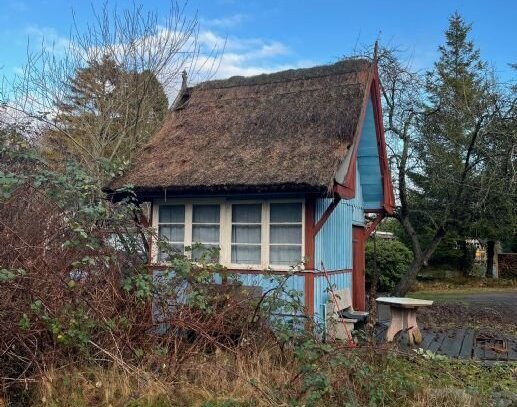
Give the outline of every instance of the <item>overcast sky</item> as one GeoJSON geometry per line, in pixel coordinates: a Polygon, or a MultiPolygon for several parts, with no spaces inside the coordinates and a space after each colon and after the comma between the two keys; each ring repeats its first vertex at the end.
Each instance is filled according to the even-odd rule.
{"type": "MultiPolygon", "coordinates": [[[[352,52],[356,44],[372,44],[378,36],[385,43],[390,43],[406,49],[412,56],[415,66],[422,69],[429,68],[436,57],[438,45],[443,42],[443,34],[450,14],[457,10],[473,25],[473,38],[480,49],[483,58],[493,65],[503,79],[507,80],[514,76],[507,64],[517,62],[517,0],[467,1],[454,0],[414,1],[381,0],[373,1],[326,0],[314,1],[290,0],[190,0],[186,8],[187,15],[197,13],[200,21],[200,39],[207,47],[214,43],[227,44],[216,76],[247,75],[332,62],[341,56],[352,52]]],[[[41,43],[42,38],[59,46],[66,43],[71,24],[73,10],[80,24],[92,20],[92,6],[100,8],[105,1],[63,0],[0,0],[0,75],[9,76],[20,70],[24,63],[28,38],[33,46],[41,43]]],[[[165,13],[170,3],[164,0],[144,0],[147,9],[165,13]]],[[[120,8],[128,7],[133,2],[122,0],[110,0],[120,8]]]]}

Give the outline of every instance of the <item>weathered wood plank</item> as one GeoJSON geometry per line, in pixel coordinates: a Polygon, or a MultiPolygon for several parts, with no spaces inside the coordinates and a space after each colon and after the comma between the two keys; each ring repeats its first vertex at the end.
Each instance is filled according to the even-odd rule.
{"type": "Polygon", "coordinates": [[[423,336],[423,340],[419,347],[420,347],[423,349],[428,349],[429,346],[432,341],[436,338],[436,334],[434,331],[430,330],[423,330],[422,332],[423,336]]]}
{"type": "Polygon", "coordinates": [[[474,341],[473,352],[473,358],[481,360],[485,359],[485,343],[486,342],[475,339],[474,341]]]}
{"type": "Polygon", "coordinates": [[[509,339],[508,342],[508,360],[511,361],[517,361],[517,340],[509,339]]]}
{"type": "Polygon", "coordinates": [[[465,329],[453,329],[446,332],[445,335],[444,340],[440,348],[439,353],[446,355],[450,357],[457,358],[459,354],[465,333],[465,329]]]}
{"type": "Polygon", "coordinates": [[[475,335],[475,331],[472,329],[468,329],[464,335],[460,349],[458,357],[461,359],[471,359],[472,357],[474,342],[475,335]]]}
{"type": "Polygon", "coordinates": [[[428,350],[432,351],[433,352],[438,352],[439,349],[445,338],[445,333],[443,332],[437,332],[435,337],[433,341],[430,344],[428,348],[428,350]]]}

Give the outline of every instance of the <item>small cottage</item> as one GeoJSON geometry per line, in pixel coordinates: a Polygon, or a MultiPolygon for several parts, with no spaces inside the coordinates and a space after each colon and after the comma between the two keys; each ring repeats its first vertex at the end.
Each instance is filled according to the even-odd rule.
{"type": "MultiPolygon", "coordinates": [[[[336,289],[351,288],[355,309],[365,310],[365,241],[385,214],[395,209],[383,130],[379,80],[376,63],[363,59],[349,59],[334,64],[254,76],[210,81],[191,87],[184,85],[163,126],[140,153],[132,170],[112,184],[112,190],[127,184],[133,185],[140,201],[152,202],[152,224],[160,236],[180,251],[194,243],[220,248],[218,261],[246,285],[269,286],[269,273],[283,273],[303,261],[303,268],[289,279],[290,288],[301,291],[306,308],[311,315],[321,314],[328,297],[324,267],[336,289]],[[376,216],[374,221],[365,222],[366,213],[376,216]]],[[[163,264],[166,260],[153,244],[151,257],[154,265],[163,264]]],[[[201,253],[193,251],[194,258],[201,253]]]]}

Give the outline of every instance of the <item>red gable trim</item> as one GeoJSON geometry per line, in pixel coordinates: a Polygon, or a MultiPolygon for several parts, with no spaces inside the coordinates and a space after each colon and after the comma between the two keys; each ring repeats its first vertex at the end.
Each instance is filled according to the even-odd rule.
{"type": "Polygon", "coordinates": [[[393,214],[395,207],[395,203],[387,156],[386,145],[382,115],[382,107],[380,89],[380,83],[377,66],[378,65],[374,64],[368,80],[368,90],[365,94],[359,120],[354,137],[353,149],[347,174],[343,183],[334,180],[333,192],[343,199],[351,199],[355,197],[356,177],[357,155],[358,147],[361,135],[368,102],[371,96],[373,104],[374,116],[381,174],[383,190],[383,208],[386,213],[393,214]]]}

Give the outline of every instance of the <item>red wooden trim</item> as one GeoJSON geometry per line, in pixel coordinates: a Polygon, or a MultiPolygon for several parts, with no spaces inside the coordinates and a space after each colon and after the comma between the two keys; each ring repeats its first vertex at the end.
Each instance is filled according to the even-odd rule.
{"type": "Polygon", "coordinates": [[[385,213],[378,213],[372,223],[366,228],[365,233],[366,237],[368,237],[375,231],[377,227],[383,219],[385,217],[385,213]]]}
{"type": "MultiPolygon", "coordinates": [[[[305,253],[306,261],[305,266],[306,270],[314,270],[315,242],[316,231],[315,230],[315,198],[306,198],[305,207],[305,253]]],[[[314,273],[309,271],[304,274],[304,301],[308,316],[314,316],[314,273]]]]}
{"type": "Polygon", "coordinates": [[[382,107],[380,89],[380,84],[377,66],[378,65],[374,64],[366,82],[366,86],[359,119],[354,135],[350,163],[345,179],[342,184],[335,180],[333,190],[336,194],[345,199],[351,199],[355,197],[356,170],[357,160],[357,152],[369,99],[371,96],[374,110],[374,116],[380,165],[383,190],[383,210],[390,214],[394,213],[395,207],[395,203],[391,178],[387,156],[386,145],[382,115],[382,107]]]}
{"type": "Polygon", "coordinates": [[[335,197],[331,204],[327,207],[325,211],[314,227],[312,233],[313,238],[314,238],[328,219],[332,213],[339,203],[341,199],[340,197],[335,197]]]}
{"type": "Polygon", "coordinates": [[[366,236],[364,228],[355,226],[352,227],[353,242],[353,261],[352,284],[352,300],[354,309],[364,311],[366,306],[365,301],[365,244],[366,236]]]}
{"type": "Polygon", "coordinates": [[[352,199],[355,197],[356,179],[356,165],[357,158],[355,154],[351,160],[351,161],[344,184],[341,184],[335,181],[334,188],[335,193],[342,198],[347,199],[352,199]],[[349,177],[349,173],[351,174],[349,177]]]}
{"type": "MultiPolygon", "coordinates": [[[[147,262],[149,265],[152,264],[153,254],[153,238],[151,234],[148,239],[148,246],[149,250],[148,251],[148,262],[147,262]]],[[[150,203],[150,214],[148,222],[146,227],[151,227],[153,224],[153,211],[154,209],[153,205],[154,205],[152,200],[150,203]]]]}
{"type": "Polygon", "coordinates": [[[335,180],[334,190],[339,194],[342,193],[344,199],[351,199],[355,197],[356,171],[357,152],[360,138],[362,131],[371,89],[372,78],[375,73],[375,66],[373,63],[371,68],[368,72],[365,83],[364,92],[359,118],[354,133],[351,156],[348,170],[344,180],[341,184],[335,180]],[[340,186],[344,188],[335,188],[340,186]]]}

